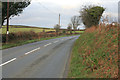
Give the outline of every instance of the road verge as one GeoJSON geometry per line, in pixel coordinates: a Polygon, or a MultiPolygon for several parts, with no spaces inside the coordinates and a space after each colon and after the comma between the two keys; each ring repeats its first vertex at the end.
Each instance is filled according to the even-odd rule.
{"type": "Polygon", "coordinates": [[[92,27],[86,30],[76,41],[72,50],[72,55],[71,59],[69,72],[68,77],[71,78],[117,78],[118,76],[118,28],[119,27],[115,26],[110,27],[109,25],[107,26],[102,25],[100,30],[100,27],[96,28],[97,27],[92,27]]]}

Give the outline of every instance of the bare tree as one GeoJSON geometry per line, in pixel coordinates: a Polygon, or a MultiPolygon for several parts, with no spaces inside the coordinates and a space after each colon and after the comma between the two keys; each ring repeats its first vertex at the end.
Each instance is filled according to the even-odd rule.
{"type": "Polygon", "coordinates": [[[101,20],[100,23],[106,24],[104,23],[108,24],[111,20],[111,17],[109,15],[103,15],[105,16],[101,16],[101,20]],[[110,17],[110,19],[108,18],[110,17]]]}
{"type": "Polygon", "coordinates": [[[79,16],[73,16],[71,19],[72,26],[74,30],[74,32],[81,23],[81,20],[79,16]]]}
{"type": "Polygon", "coordinates": [[[117,23],[118,22],[116,18],[117,17],[113,17],[110,15],[105,15],[101,17],[101,19],[100,23],[108,24],[117,23]]]}

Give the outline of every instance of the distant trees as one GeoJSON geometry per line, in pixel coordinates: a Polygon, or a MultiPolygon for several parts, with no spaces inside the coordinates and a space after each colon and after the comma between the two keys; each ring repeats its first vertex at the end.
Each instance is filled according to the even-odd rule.
{"type": "Polygon", "coordinates": [[[79,25],[80,25],[81,21],[80,17],[78,16],[73,16],[71,19],[71,23],[74,30],[76,30],[79,25]]]}
{"type": "Polygon", "coordinates": [[[84,25],[87,27],[95,26],[98,25],[102,15],[105,9],[103,7],[97,6],[84,6],[84,8],[80,11],[81,17],[82,20],[84,25]]]}
{"type": "MultiPolygon", "coordinates": [[[[19,17],[19,14],[23,12],[23,9],[27,7],[29,4],[30,6],[30,0],[25,0],[22,2],[9,2],[9,17],[13,17],[18,15],[19,17]]],[[[7,18],[7,2],[2,2],[2,26],[3,24],[7,18]]]]}
{"type": "Polygon", "coordinates": [[[111,15],[103,15],[101,18],[101,23],[110,24],[108,23],[116,22],[117,23],[118,22],[116,17],[111,17],[111,15]]]}
{"type": "Polygon", "coordinates": [[[72,24],[70,23],[69,23],[67,28],[68,32],[69,30],[71,34],[72,32],[71,33],[72,28],[72,24]]]}
{"type": "Polygon", "coordinates": [[[56,31],[56,33],[58,33],[60,29],[60,25],[58,24],[57,23],[54,27],[54,28],[56,31]]]}

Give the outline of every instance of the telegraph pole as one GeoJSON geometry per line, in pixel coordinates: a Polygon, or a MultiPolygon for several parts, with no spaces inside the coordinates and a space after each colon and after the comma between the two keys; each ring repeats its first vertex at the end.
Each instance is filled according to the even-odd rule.
{"type": "Polygon", "coordinates": [[[59,15],[59,27],[60,25],[60,13],[59,15]]]}
{"type": "Polygon", "coordinates": [[[7,2],[7,25],[6,38],[6,44],[8,42],[8,38],[9,30],[9,0],[7,2]]]}

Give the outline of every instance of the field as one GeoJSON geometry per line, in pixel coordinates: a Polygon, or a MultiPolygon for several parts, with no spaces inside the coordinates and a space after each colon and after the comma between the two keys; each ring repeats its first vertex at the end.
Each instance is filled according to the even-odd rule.
{"type": "Polygon", "coordinates": [[[102,25],[102,26],[95,28],[97,27],[92,27],[87,29],[79,38],[75,43],[72,52],[71,60],[70,64],[70,68],[68,77],[73,78],[117,78],[118,76],[118,27],[116,26],[112,26],[112,27],[108,25],[109,26],[106,26],[102,25]]]}
{"type": "MultiPolygon", "coordinates": [[[[83,33],[85,31],[75,31],[75,33],[83,33]]],[[[74,33],[74,31],[71,32],[74,33]]]]}
{"type": "MultiPolygon", "coordinates": [[[[44,29],[46,31],[44,32],[55,31],[54,29],[50,28],[40,28],[36,27],[22,26],[9,26],[9,30],[11,34],[12,31],[13,33],[20,32],[24,32],[33,31],[37,33],[39,32],[43,32],[44,29]]],[[[5,34],[6,32],[6,26],[3,26],[2,30],[2,34],[5,34]]]]}
{"type": "MultiPolygon", "coordinates": [[[[45,31],[45,32],[54,31],[56,30],[52,28],[43,28],[37,27],[23,26],[9,26],[9,32],[12,33],[23,32],[27,32],[32,31],[37,33],[45,31]]],[[[5,34],[6,32],[6,26],[3,26],[1,30],[0,28],[1,31],[2,29],[2,34],[5,34]]],[[[83,33],[85,31],[75,31],[77,33],[83,33]]],[[[75,32],[73,31],[72,31],[73,34],[75,32]]],[[[64,30],[64,29],[63,28],[63,30],[64,30]]],[[[61,29],[61,31],[62,31],[62,30],[61,29]]]]}

